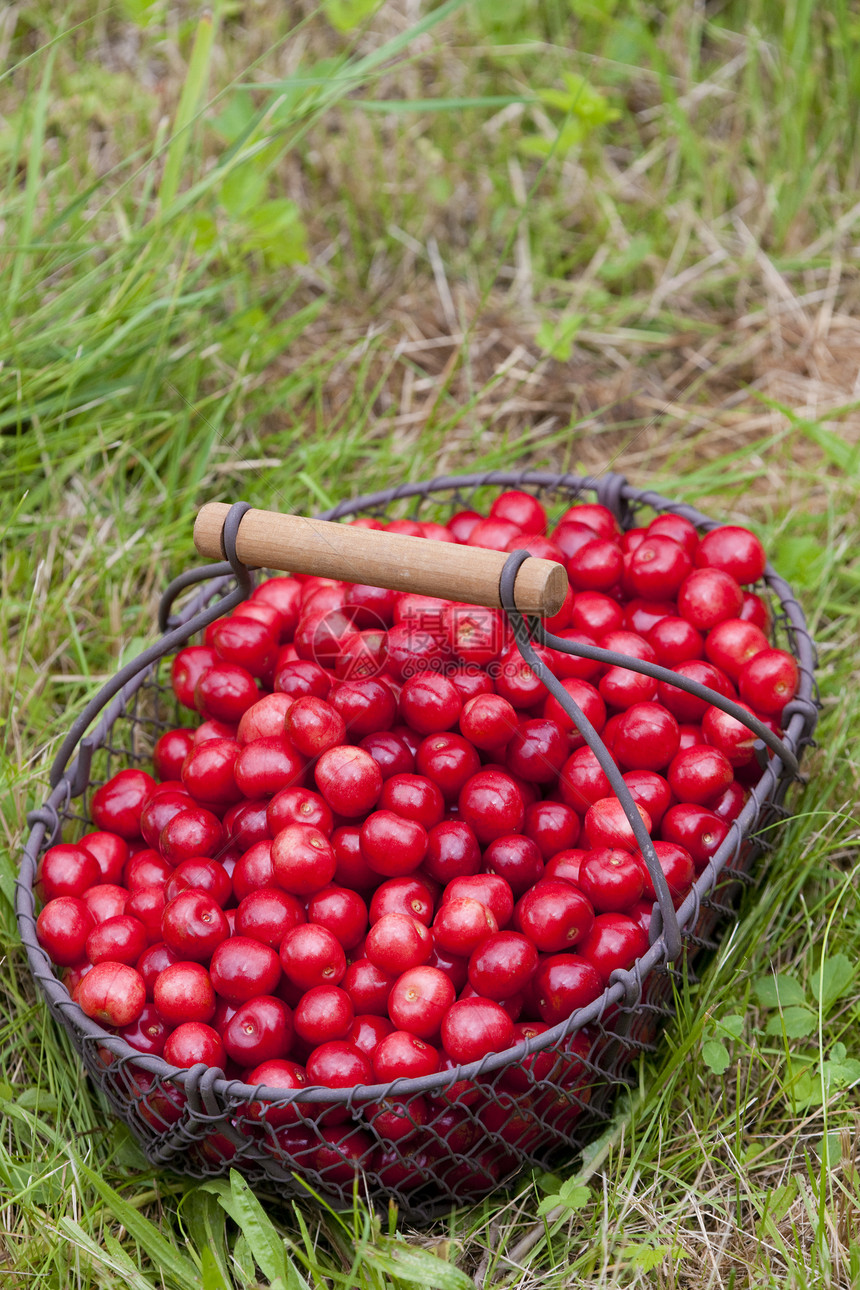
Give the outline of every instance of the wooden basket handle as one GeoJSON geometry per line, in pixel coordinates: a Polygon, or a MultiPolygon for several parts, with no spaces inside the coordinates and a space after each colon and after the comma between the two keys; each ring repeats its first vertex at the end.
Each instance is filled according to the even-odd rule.
{"type": "MultiPolygon", "coordinates": [[[[493,550],[463,546],[305,517],[251,509],[242,517],[236,542],[238,560],[250,567],[276,569],[432,596],[464,603],[500,608],[499,582],[508,554],[493,550]]],[[[550,617],[560,610],[568,585],[563,565],[531,556],[518,571],[515,587],[516,606],[522,614],[550,617]]],[[[200,509],[194,525],[194,542],[198,553],[211,559],[224,559],[223,528],[229,505],[211,502],[200,509]]]]}

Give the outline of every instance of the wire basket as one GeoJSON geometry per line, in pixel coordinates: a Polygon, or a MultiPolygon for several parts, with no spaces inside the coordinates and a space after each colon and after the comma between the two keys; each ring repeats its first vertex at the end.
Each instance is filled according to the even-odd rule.
{"type": "MultiPolygon", "coordinates": [[[[545,1170],[574,1155],[608,1123],[616,1093],[630,1083],[635,1059],[654,1050],[658,1029],[673,1012],[674,990],[692,979],[696,956],[717,946],[719,929],[732,917],[757,855],[767,846],[763,830],[785,813],[781,804],[816,723],[815,654],[803,614],[788,585],[767,565],[763,589],[774,612],[774,643],[791,652],[799,663],[800,689],[784,712],[782,740],[761,728],[761,776],[722,844],[676,912],[655,856],[651,867],[658,898],[651,921],[650,948],[629,971],[616,971],[602,996],[549,1031],[480,1061],[426,1077],[346,1090],[312,1087],[294,1091],[250,1087],[202,1065],[184,1071],[136,1050],[89,1019],[71,999],[36,938],[33,885],[39,856],[48,846],[91,829],[87,795],[125,765],[148,766],[157,736],[177,724],[177,707],[164,667],[192,634],[237,605],[253,588],[252,574],[236,558],[235,542],[245,505],[234,507],[223,537],[229,561],[187,572],[168,587],[159,616],[160,640],[119,672],[87,706],[65,739],[52,769],[50,796],[27,817],[30,828],[17,884],[16,911],[29,965],[55,1019],[67,1030],[90,1076],[157,1165],[197,1177],[219,1175],[233,1168],[282,1195],[315,1193],[336,1206],[350,1205],[358,1178],[360,1192],[376,1207],[396,1203],[401,1214],[422,1221],[502,1187],[527,1166],[545,1170]],[[178,613],[170,614],[175,596],[195,583],[203,584],[178,613]]],[[[320,519],[386,514],[399,501],[409,499],[412,515],[444,517],[501,487],[527,490],[556,505],[594,499],[610,508],[626,529],[644,509],[685,516],[703,532],[719,525],[691,507],[633,487],[619,474],[593,479],[531,471],[466,475],[404,485],[343,502],[320,519]]],[[[527,553],[510,556],[501,579],[501,598],[521,653],[568,712],[602,764],[634,828],[642,823],[607,749],[534,650],[534,640],[662,678],[728,710],[723,697],[639,660],[543,636],[540,623],[522,616],[513,605],[515,576],[527,553]]],[[[647,861],[649,838],[639,841],[647,861]]]]}

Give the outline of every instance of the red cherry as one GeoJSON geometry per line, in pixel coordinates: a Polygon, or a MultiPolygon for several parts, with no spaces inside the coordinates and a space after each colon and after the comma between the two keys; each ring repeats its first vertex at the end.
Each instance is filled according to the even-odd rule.
{"type": "Polygon", "coordinates": [[[606,538],[615,539],[620,535],[620,527],[617,520],[610,509],[598,503],[576,503],[567,509],[560,517],[559,523],[578,523],[586,525],[596,533],[606,538]]]}
{"type": "Polygon", "coordinates": [[[666,767],[678,751],[680,734],[677,721],[668,710],[658,703],[633,704],[621,716],[615,735],[613,752],[620,765],[630,770],[644,770],[659,771],[666,767]]]}
{"type": "Polygon", "coordinates": [[[326,928],[306,923],[288,932],[280,948],[280,959],[283,970],[294,985],[306,990],[318,985],[338,985],[346,971],[346,960],[343,948],[333,934],[326,928]]]}
{"type": "Polygon", "coordinates": [[[484,852],[484,867],[487,873],[497,875],[505,879],[516,897],[521,895],[542,877],[544,869],[544,862],[536,843],[522,835],[512,834],[493,840],[484,852]]]}
{"type": "Polygon", "coordinates": [[[224,913],[213,898],[206,891],[188,890],[178,895],[165,906],[161,926],[163,940],[179,957],[197,962],[205,962],[209,960],[217,946],[229,937],[229,925],[224,913]]]}
{"type": "Polygon", "coordinates": [[[455,988],[449,978],[439,969],[429,966],[419,966],[406,971],[391,990],[388,1001],[388,1010],[395,1027],[424,1039],[432,1039],[438,1034],[443,1018],[455,999],[455,988]]]}
{"type": "Polygon", "coordinates": [[[445,900],[439,909],[432,924],[433,937],[436,947],[454,956],[463,957],[469,955],[498,930],[499,925],[494,915],[487,906],[475,898],[463,896],[445,900]]]}
{"type": "Polygon", "coordinates": [[[728,835],[729,825],[710,809],[693,804],[678,804],[667,811],[661,824],[661,833],[663,840],[675,843],[685,848],[691,855],[699,873],[728,835]]]}
{"type": "Polygon", "coordinates": [[[473,876],[457,878],[451,881],[446,888],[443,897],[443,903],[463,897],[474,899],[487,907],[495,918],[500,929],[506,927],[511,920],[514,906],[514,897],[509,883],[503,878],[497,875],[486,873],[480,873],[473,876]]]}
{"type": "Polygon", "coordinates": [[[316,763],[315,774],[317,786],[332,810],[349,819],[365,815],[376,804],[383,787],[382,775],[374,759],[363,749],[347,746],[341,746],[325,751],[316,763]]]}
{"type": "Polygon", "coordinates": [[[235,1005],[243,1003],[259,995],[271,995],[281,979],[281,966],[278,955],[272,948],[256,940],[242,936],[234,936],[218,945],[212,955],[209,970],[213,986],[220,997],[235,1005]]]}
{"type": "Polygon", "coordinates": [[[799,680],[799,668],[793,656],[781,649],[766,649],[757,654],[742,666],[738,679],[738,685],[742,698],[758,712],[769,716],[780,717],[785,706],[795,695],[799,680]]]}
{"type": "Polygon", "coordinates": [[[463,787],[459,797],[459,808],[461,816],[472,829],[480,844],[486,845],[521,828],[524,820],[524,804],[519,788],[509,776],[500,772],[483,770],[472,776],[463,787]]]}
{"type": "Polygon", "coordinates": [[[307,906],[308,922],[327,928],[338,940],[345,950],[352,950],[359,944],[366,931],[368,922],[368,909],[364,901],[356,892],[344,887],[328,886],[311,896],[307,906]]]}
{"type": "Polygon", "coordinates": [[[42,858],[37,873],[37,883],[44,901],[49,901],[59,896],[82,897],[87,890],[100,882],[102,874],[96,858],[88,851],[79,846],[60,843],[48,849],[42,858]]]}
{"type": "Polygon", "coordinates": [[[291,787],[280,790],[269,802],[266,813],[268,829],[273,837],[283,829],[293,824],[311,825],[329,837],[333,832],[333,817],[331,809],[323,797],[314,791],[300,787],[291,787]]]}
{"type": "Polygon", "coordinates": [[[733,769],[728,759],[719,749],[701,743],[678,753],[672,761],[667,772],[668,782],[677,799],[682,802],[708,806],[710,802],[718,797],[733,780],[733,769]]]}
{"type": "Polygon", "coordinates": [[[491,518],[505,520],[517,526],[523,533],[543,535],[547,527],[547,516],[544,508],[537,498],[526,492],[519,490],[508,490],[498,495],[492,503],[489,514],[491,518]]]}
{"type": "Polygon", "coordinates": [[[216,1007],[215,994],[209,974],[201,964],[187,961],[175,961],[163,968],[156,977],[152,986],[153,1001],[159,1015],[171,1026],[190,1021],[209,1023],[215,1015],[216,1007]]]}
{"type": "Polygon", "coordinates": [[[240,751],[235,763],[235,779],[239,790],[248,798],[264,799],[300,783],[304,775],[305,759],[287,737],[281,735],[260,737],[247,744],[240,751]]]}
{"type": "Polygon", "coordinates": [[[648,936],[632,919],[622,913],[606,913],[597,915],[591,931],[583,939],[578,948],[582,957],[592,964],[606,984],[613,970],[631,968],[636,959],[642,956],[648,950],[648,936]]]}
{"type": "Polygon", "coordinates": [[[718,568],[699,568],[689,574],[680,587],[677,598],[680,615],[688,621],[699,631],[707,632],[724,620],[737,617],[743,602],[743,594],[739,585],[731,575],[718,568]]]}
{"type": "Polygon", "coordinates": [[[415,820],[404,819],[391,811],[379,810],[369,815],[361,827],[360,838],[362,853],[369,866],[377,873],[390,877],[400,876],[411,873],[421,864],[426,852],[428,840],[426,829],[415,820]]]}
{"type": "Polygon", "coordinates": [[[763,631],[755,625],[740,618],[724,620],[708,633],[705,650],[708,659],[734,681],[737,682],[742,668],[749,660],[769,648],[769,642],[763,631]]]}
{"type": "Polygon", "coordinates": [[[444,884],[455,878],[478,873],[481,867],[481,853],[474,833],[468,824],[460,820],[448,820],[440,823],[429,831],[427,851],[423,865],[423,873],[444,884]]]}
{"type": "Polygon", "coordinates": [[[401,709],[405,722],[420,734],[426,735],[450,729],[457,723],[463,706],[456,688],[446,677],[436,673],[423,673],[409,678],[405,681],[400,699],[401,709]]]}
{"type": "Polygon", "coordinates": [[[570,584],[577,590],[588,590],[605,592],[618,585],[623,569],[623,558],[619,546],[612,540],[596,536],[592,541],[581,546],[570,558],[567,563],[567,571],[570,584]]]}
{"type": "Polygon", "coordinates": [[[278,662],[273,679],[274,690],[295,700],[304,695],[313,695],[325,699],[329,694],[332,683],[330,674],[315,661],[308,659],[292,658],[278,662]]]}
{"type": "Polygon", "coordinates": [[[641,865],[630,851],[608,848],[600,848],[590,852],[581,864],[579,878],[579,886],[597,914],[621,912],[627,912],[642,896],[644,883],[641,865]]]}
{"type": "Polygon", "coordinates": [[[499,1003],[486,999],[476,997],[455,1001],[448,1010],[442,1022],[441,1035],[446,1052],[462,1065],[476,1061],[490,1053],[502,1051],[510,1047],[513,1037],[513,1022],[499,1003]]]}
{"type": "Polygon", "coordinates": [[[249,893],[241,900],[237,910],[235,932],[240,937],[248,937],[278,951],[287,932],[305,922],[305,914],[299,899],[273,886],[260,888],[249,893]]]}
{"type": "Polygon", "coordinates": [[[397,714],[397,702],[394,691],[383,677],[373,676],[362,677],[354,676],[333,688],[329,700],[343,720],[350,739],[357,741],[368,735],[387,730],[393,725],[397,714]]]}
{"type": "Polygon", "coordinates": [[[156,781],[145,772],[134,769],[126,769],[119,772],[93,793],[90,802],[90,813],[94,822],[100,830],[116,833],[125,840],[135,840],[140,834],[140,819],[144,807],[156,788],[156,781]]]}
{"type": "Polygon", "coordinates": [[[265,695],[244,712],[238,723],[236,741],[243,746],[257,739],[283,735],[285,727],[285,719],[294,701],[289,695],[281,693],[265,695]]]}
{"type": "Polygon", "coordinates": [[[594,919],[594,909],[583,894],[567,882],[545,877],[519,899],[514,912],[514,925],[543,953],[557,953],[571,948],[590,930],[594,919]]]}
{"type": "Polygon", "coordinates": [[[218,661],[214,649],[203,646],[190,646],[179,651],[175,657],[171,667],[171,685],[178,702],[189,709],[195,710],[195,688],[202,675],[218,661]]]}
{"type": "Polygon", "coordinates": [[[490,935],[470,956],[468,969],[469,983],[479,996],[501,1002],[510,998],[525,989],[538,963],[537,951],[531,941],[524,935],[511,931],[502,931],[490,935]]]}
{"type": "Polygon", "coordinates": [[[354,1009],[349,995],[340,987],[324,985],[315,987],[306,992],[296,1007],[293,1018],[296,1034],[307,1043],[313,1046],[348,1037],[354,1020],[354,1009]]]}
{"type": "Polygon", "coordinates": [[[271,852],[273,873],[276,883],[289,893],[299,896],[311,895],[321,890],[331,882],[336,870],[336,859],[331,842],[320,830],[308,825],[292,824],[281,830],[274,839],[271,852]]]}
{"type": "Polygon", "coordinates": [[[397,978],[395,974],[384,972],[365,958],[353,961],[346,970],[342,983],[344,989],[350,996],[357,1016],[367,1014],[383,1017],[387,1015],[387,1003],[390,992],[397,978]]]}
{"type": "Polygon", "coordinates": [[[487,607],[459,604],[451,604],[446,607],[442,617],[443,629],[451,651],[461,662],[484,667],[497,657],[504,646],[508,633],[507,624],[500,612],[487,607]]]}
{"type": "Polygon", "coordinates": [[[507,743],[516,730],[518,725],[516,710],[507,700],[496,694],[482,694],[470,699],[464,704],[459,720],[460,729],[464,737],[477,747],[486,750],[493,750],[507,743]]]}
{"type": "Polygon", "coordinates": [[[271,627],[253,618],[233,616],[216,621],[207,631],[207,644],[213,647],[220,660],[241,666],[254,677],[263,677],[271,670],[275,663],[277,648],[277,635],[271,627]]]}
{"type": "Polygon", "coordinates": [[[108,961],[135,966],[148,943],[147,931],[142,922],[136,917],[124,914],[100,922],[89,934],[86,944],[86,957],[93,964],[108,961]]]}
{"type": "Polygon", "coordinates": [[[760,542],[749,530],[738,526],[721,526],[712,530],[701,540],[696,555],[696,564],[703,568],[714,568],[724,571],[739,583],[746,584],[758,581],[764,573],[766,561],[765,551],[760,542]]]}
{"type": "Polygon", "coordinates": [[[107,961],[97,964],[85,975],[77,989],[77,1001],[87,1017],[112,1027],[124,1027],[132,1025],[141,1017],[146,1003],[146,991],[143,979],[136,969],[126,964],[107,961]]]}
{"type": "Polygon", "coordinates": [[[72,896],[60,896],[48,902],[37,917],[36,924],[37,936],[40,944],[56,965],[71,966],[81,962],[85,956],[87,940],[95,925],[94,917],[83,900],[72,896]]]}
{"type": "Polygon", "coordinates": [[[158,848],[165,860],[174,865],[194,856],[216,854],[223,842],[224,835],[222,826],[216,815],[201,806],[192,806],[181,810],[169,820],[159,835],[158,848]]]}
{"type": "Polygon", "coordinates": [[[93,855],[99,866],[102,883],[115,883],[120,881],[124,865],[128,857],[129,848],[127,842],[114,833],[101,831],[94,831],[83,836],[76,845],[93,855]]]}
{"type": "Polygon", "coordinates": [[[432,951],[433,940],[427,928],[415,918],[399,914],[386,914],[373,925],[368,933],[365,944],[365,954],[372,963],[386,973],[398,974],[426,963],[432,951]]]}
{"type": "Polygon", "coordinates": [[[371,901],[369,913],[371,925],[375,923],[384,915],[392,913],[404,914],[415,918],[426,926],[430,925],[433,917],[435,898],[432,884],[416,875],[390,879],[379,886],[375,892],[371,901]]]}
{"type": "Polygon", "coordinates": [[[378,765],[384,781],[395,775],[414,772],[415,759],[413,754],[401,737],[390,731],[380,731],[366,736],[360,741],[359,746],[370,754],[378,765]]]}
{"type": "Polygon", "coordinates": [[[460,792],[468,780],[480,770],[480,758],[471,743],[461,735],[449,731],[428,736],[419,745],[416,756],[416,768],[421,774],[438,786],[446,803],[451,804],[456,801],[460,792]]]}
{"type": "Polygon", "coordinates": [[[198,1022],[186,1022],[176,1027],[166,1041],[164,1049],[164,1060],[170,1065],[182,1068],[189,1068],[202,1062],[208,1066],[223,1069],[226,1058],[225,1050],[220,1036],[212,1027],[198,1022]]]}
{"type": "Polygon", "coordinates": [[[260,693],[255,678],[244,668],[234,663],[216,662],[201,675],[195,687],[195,706],[205,717],[231,723],[238,723],[243,714],[259,699],[260,693]]]}
{"type": "Polygon", "coordinates": [[[390,777],[383,785],[380,801],[380,807],[405,819],[415,821],[428,831],[443,820],[445,804],[440,788],[424,775],[403,774],[390,777]]]}
{"type": "MultiPolygon", "coordinates": [[[[584,821],[584,828],[589,844],[592,848],[617,847],[631,851],[639,846],[624,808],[616,797],[607,797],[598,801],[587,810],[584,821]]],[[[645,826],[647,832],[651,833],[652,821],[644,807],[634,803],[645,826]]]]}

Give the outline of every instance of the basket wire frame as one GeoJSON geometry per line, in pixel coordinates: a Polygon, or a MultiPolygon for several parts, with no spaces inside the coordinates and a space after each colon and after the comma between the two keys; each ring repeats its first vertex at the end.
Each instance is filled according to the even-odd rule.
{"type": "MultiPolygon", "coordinates": [[[[235,536],[247,503],[232,508],[225,531],[227,561],[181,575],[166,591],[159,615],[162,638],[128,665],[88,704],[61,747],[51,775],[51,792],[42,806],[27,817],[30,828],[15,894],[19,925],[30,967],[55,1019],[69,1032],[89,1074],[156,1164],[198,1177],[222,1174],[232,1167],[280,1194],[308,1195],[308,1187],[336,1206],[351,1206],[358,1161],[363,1194],[377,1208],[395,1201],[402,1216],[422,1221],[491,1192],[529,1166],[545,1169],[581,1149],[609,1120],[615,1094],[630,1083],[636,1058],[654,1051],[658,1028],[673,1015],[673,995],[695,981],[694,959],[719,945],[718,929],[734,916],[740,891],[750,884],[753,860],[767,845],[761,830],[785,813],[782,802],[816,722],[815,653],[800,607],[787,584],[768,565],[764,585],[780,610],[774,621],[779,644],[793,652],[801,670],[798,694],[786,711],[782,740],[767,739],[772,753],[740,816],[676,912],[646,833],[642,848],[657,888],[649,949],[629,971],[616,971],[602,997],[543,1034],[466,1066],[431,1076],[348,1090],[313,1088],[291,1091],[250,1087],[202,1065],[183,1071],[139,1052],[86,1017],[57,978],[36,937],[33,887],[39,856],[67,830],[78,836],[91,826],[85,795],[127,764],[146,766],[158,734],[178,724],[175,700],[158,667],[196,631],[236,606],[252,590],[252,576],[235,556],[235,536]],[[407,1131],[397,1141],[382,1137],[373,1126],[381,1104],[397,1107],[407,1131]],[[179,613],[171,613],[175,597],[200,581],[203,587],[179,613]]],[[[719,524],[688,505],[635,489],[619,474],[596,479],[527,471],[474,474],[403,485],[341,503],[320,518],[387,513],[402,500],[412,503],[412,514],[470,508],[486,489],[520,488],[567,505],[591,493],[629,528],[643,508],[683,515],[703,532],[719,524]]],[[[533,647],[537,643],[659,675],[651,664],[566,642],[515,612],[512,593],[516,570],[528,554],[520,551],[507,562],[500,591],[521,655],[562,703],[598,756],[609,754],[533,647]]],[[[706,690],[698,696],[725,708],[720,696],[706,690]]],[[[631,826],[641,821],[626,803],[631,826]]]]}

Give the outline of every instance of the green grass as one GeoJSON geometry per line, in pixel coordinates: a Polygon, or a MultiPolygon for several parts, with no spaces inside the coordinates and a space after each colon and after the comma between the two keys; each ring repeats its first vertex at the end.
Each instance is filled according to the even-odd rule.
{"type": "Polygon", "coordinates": [[[0,490],[0,729],[0,931],[3,959],[0,1035],[0,1273],[8,1287],[363,1287],[676,1286],[850,1287],[860,1279],[857,1088],[857,687],[859,434],[856,391],[857,17],[851,5],[646,3],[585,0],[407,7],[329,0],[321,6],[221,3],[208,19],[194,5],[125,0],[108,8],[31,0],[0,16],[0,86],[0,490]],[[149,1170],[127,1132],[107,1113],[33,991],[11,911],[24,814],[43,799],[50,756],[87,697],[152,635],[159,590],[192,560],[191,521],[202,501],[244,497],[256,504],[303,512],[397,480],[519,462],[559,469],[613,470],[754,526],[797,591],[820,647],[820,739],[761,878],[698,990],[678,999],[678,1018],[605,1137],[584,1159],[421,1230],[378,1224],[359,1200],[347,1216],[226,1184],[197,1184],[149,1170]],[[781,972],[782,1012],[767,977],[781,972]]]}

